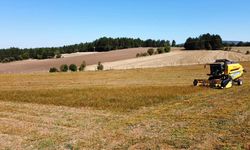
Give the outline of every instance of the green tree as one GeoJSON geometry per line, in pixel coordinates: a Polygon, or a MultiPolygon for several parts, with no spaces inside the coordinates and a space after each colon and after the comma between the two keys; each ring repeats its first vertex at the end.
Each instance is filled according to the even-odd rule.
{"type": "Polygon", "coordinates": [[[59,72],[57,68],[53,67],[51,68],[50,68],[49,72],[52,73],[59,72]]]}
{"type": "Polygon", "coordinates": [[[218,35],[202,34],[204,35],[202,35],[197,38],[188,38],[185,43],[184,46],[186,50],[200,50],[204,49],[211,50],[209,49],[216,50],[223,49],[223,43],[222,38],[218,35]]]}
{"type": "Polygon", "coordinates": [[[208,50],[212,50],[212,47],[210,43],[209,42],[205,42],[205,49],[208,50]]]}
{"type": "Polygon", "coordinates": [[[172,42],[172,47],[176,47],[176,41],[174,39],[172,42]]]}
{"type": "Polygon", "coordinates": [[[69,68],[67,64],[64,64],[60,66],[60,71],[63,72],[68,72],[69,68]]]}
{"type": "Polygon", "coordinates": [[[119,49],[129,48],[142,47],[164,47],[168,45],[169,47],[170,43],[169,41],[161,40],[155,40],[151,39],[145,40],[129,38],[112,38],[104,37],[96,40],[92,42],[70,45],[58,47],[38,48],[21,49],[12,47],[13,48],[4,49],[0,49],[0,60],[6,62],[8,59],[8,62],[25,59],[31,58],[34,59],[42,59],[55,58],[60,58],[62,54],[68,53],[72,53],[80,51],[81,52],[85,52],[98,51],[98,52],[114,50],[119,49]]]}
{"type": "Polygon", "coordinates": [[[30,57],[29,58],[29,53],[27,52],[25,52],[20,56],[24,59],[29,59],[30,57]]]}
{"type": "Polygon", "coordinates": [[[77,66],[75,64],[71,64],[69,67],[69,70],[73,72],[77,72],[77,66]]]}

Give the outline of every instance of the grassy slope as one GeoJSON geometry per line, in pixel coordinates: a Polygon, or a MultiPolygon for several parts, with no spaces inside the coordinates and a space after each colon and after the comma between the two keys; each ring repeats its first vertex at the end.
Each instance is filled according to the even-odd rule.
{"type": "MultiPolygon", "coordinates": [[[[250,77],[249,73],[244,76],[245,85],[242,87],[236,87],[226,90],[217,90],[205,88],[196,88],[191,86],[192,82],[194,78],[205,78],[206,70],[201,66],[188,66],[184,67],[173,67],[152,69],[117,71],[56,74],[0,75],[0,146],[5,148],[32,149],[36,148],[53,149],[60,149],[73,147],[77,148],[98,149],[111,149],[115,148],[122,149],[136,149],[140,148],[144,149],[148,148],[155,149],[159,148],[163,149],[174,148],[205,148],[210,149],[215,148],[219,149],[224,148],[238,148],[246,146],[250,140],[250,120],[249,116],[250,110],[249,94],[250,88],[250,77]]],[[[250,70],[250,63],[243,63],[247,70],[250,70]]]]}

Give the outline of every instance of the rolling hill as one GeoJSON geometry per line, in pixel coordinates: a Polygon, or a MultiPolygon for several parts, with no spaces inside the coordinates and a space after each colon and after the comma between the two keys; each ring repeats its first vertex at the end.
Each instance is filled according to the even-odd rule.
{"type": "Polygon", "coordinates": [[[108,52],[92,53],[83,54],[85,53],[78,53],[67,55],[63,58],[59,59],[33,60],[29,60],[13,62],[4,64],[0,64],[0,73],[29,73],[44,72],[48,72],[49,68],[54,67],[58,68],[63,64],[75,64],[80,65],[85,60],[88,66],[87,66],[86,70],[96,70],[97,63],[100,61],[104,64],[104,70],[121,69],[148,68],[162,67],[167,66],[175,66],[188,65],[203,64],[210,63],[217,59],[229,59],[235,61],[250,61],[250,55],[245,54],[247,50],[250,50],[250,48],[246,47],[234,47],[231,52],[225,51],[205,51],[207,50],[187,51],[181,49],[183,48],[172,48],[172,51],[169,53],[162,54],[144,57],[136,58],[136,53],[146,52],[148,48],[135,48],[119,50],[112,51],[108,52]]]}

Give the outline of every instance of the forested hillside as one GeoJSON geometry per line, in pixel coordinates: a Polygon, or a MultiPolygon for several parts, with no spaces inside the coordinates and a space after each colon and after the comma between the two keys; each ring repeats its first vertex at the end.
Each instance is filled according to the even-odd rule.
{"type": "Polygon", "coordinates": [[[129,38],[110,38],[104,37],[91,42],[77,44],[59,47],[54,47],[36,48],[22,49],[18,48],[0,49],[0,61],[3,63],[20,60],[23,60],[31,58],[34,59],[44,59],[53,58],[55,57],[60,58],[62,53],[63,54],[67,53],[84,52],[91,52],[95,51],[100,52],[129,48],[144,47],[160,47],[169,46],[170,42],[169,41],[161,40],[153,40],[151,39],[145,40],[129,38]]]}
{"type": "Polygon", "coordinates": [[[208,34],[204,34],[196,38],[191,38],[191,37],[187,39],[184,45],[185,49],[188,50],[205,50],[203,49],[210,50],[218,50],[223,48],[223,43],[222,39],[220,35],[212,35],[208,34]]]}

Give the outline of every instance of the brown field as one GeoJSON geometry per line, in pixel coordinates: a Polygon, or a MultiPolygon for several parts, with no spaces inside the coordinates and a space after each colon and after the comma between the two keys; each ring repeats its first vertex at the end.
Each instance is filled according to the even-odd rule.
{"type": "Polygon", "coordinates": [[[138,48],[121,50],[108,52],[85,55],[82,53],[77,53],[73,54],[65,55],[65,58],[58,59],[42,60],[32,60],[22,61],[4,64],[0,64],[0,73],[25,73],[44,72],[48,72],[49,68],[54,67],[59,68],[60,65],[65,64],[69,65],[73,63],[79,65],[80,65],[83,60],[85,60],[89,66],[88,65],[87,70],[96,70],[96,64],[100,61],[104,63],[104,67],[106,70],[117,69],[124,69],[145,68],[149,68],[169,66],[191,65],[196,64],[204,64],[213,62],[216,59],[228,59],[236,61],[250,61],[250,55],[245,55],[246,51],[250,49],[250,47],[233,47],[232,52],[220,51],[183,51],[182,48],[172,48],[171,53],[141,58],[135,58],[136,54],[142,52],[146,52],[148,48],[138,48]]]}
{"type": "MultiPolygon", "coordinates": [[[[97,72],[69,73],[61,73],[51,74],[47,73],[27,74],[0,74],[0,149],[132,149],[243,149],[249,147],[250,135],[250,74],[248,73],[243,77],[244,85],[240,87],[236,86],[230,89],[224,90],[220,90],[205,88],[193,87],[192,82],[194,78],[206,78],[206,74],[208,70],[204,70],[203,65],[193,65],[195,66],[170,67],[128,70],[117,70],[97,72]]],[[[242,62],[246,70],[250,70],[250,62],[242,62]]]]}
{"type": "Polygon", "coordinates": [[[59,59],[36,60],[28,60],[15,62],[4,64],[0,64],[0,73],[23,73],[44,72],[48,72],[49,68],[53,67],[57,67],[59,68],[61,64],[66,64],[70,65],[71,64],[75,64],[80,65],[84,59],[86,61],[87,65],[91,65],[96,64],[100,61],[103,62],[109,62],[127,59],[134,58],[135,58],[137,53],[144,52],[146,52],[148,48],[133,48],[131,49],[117,50],[115,51],[105,52],[86,55],[76,55],[72,54],[67,57],[59,59]]]}

